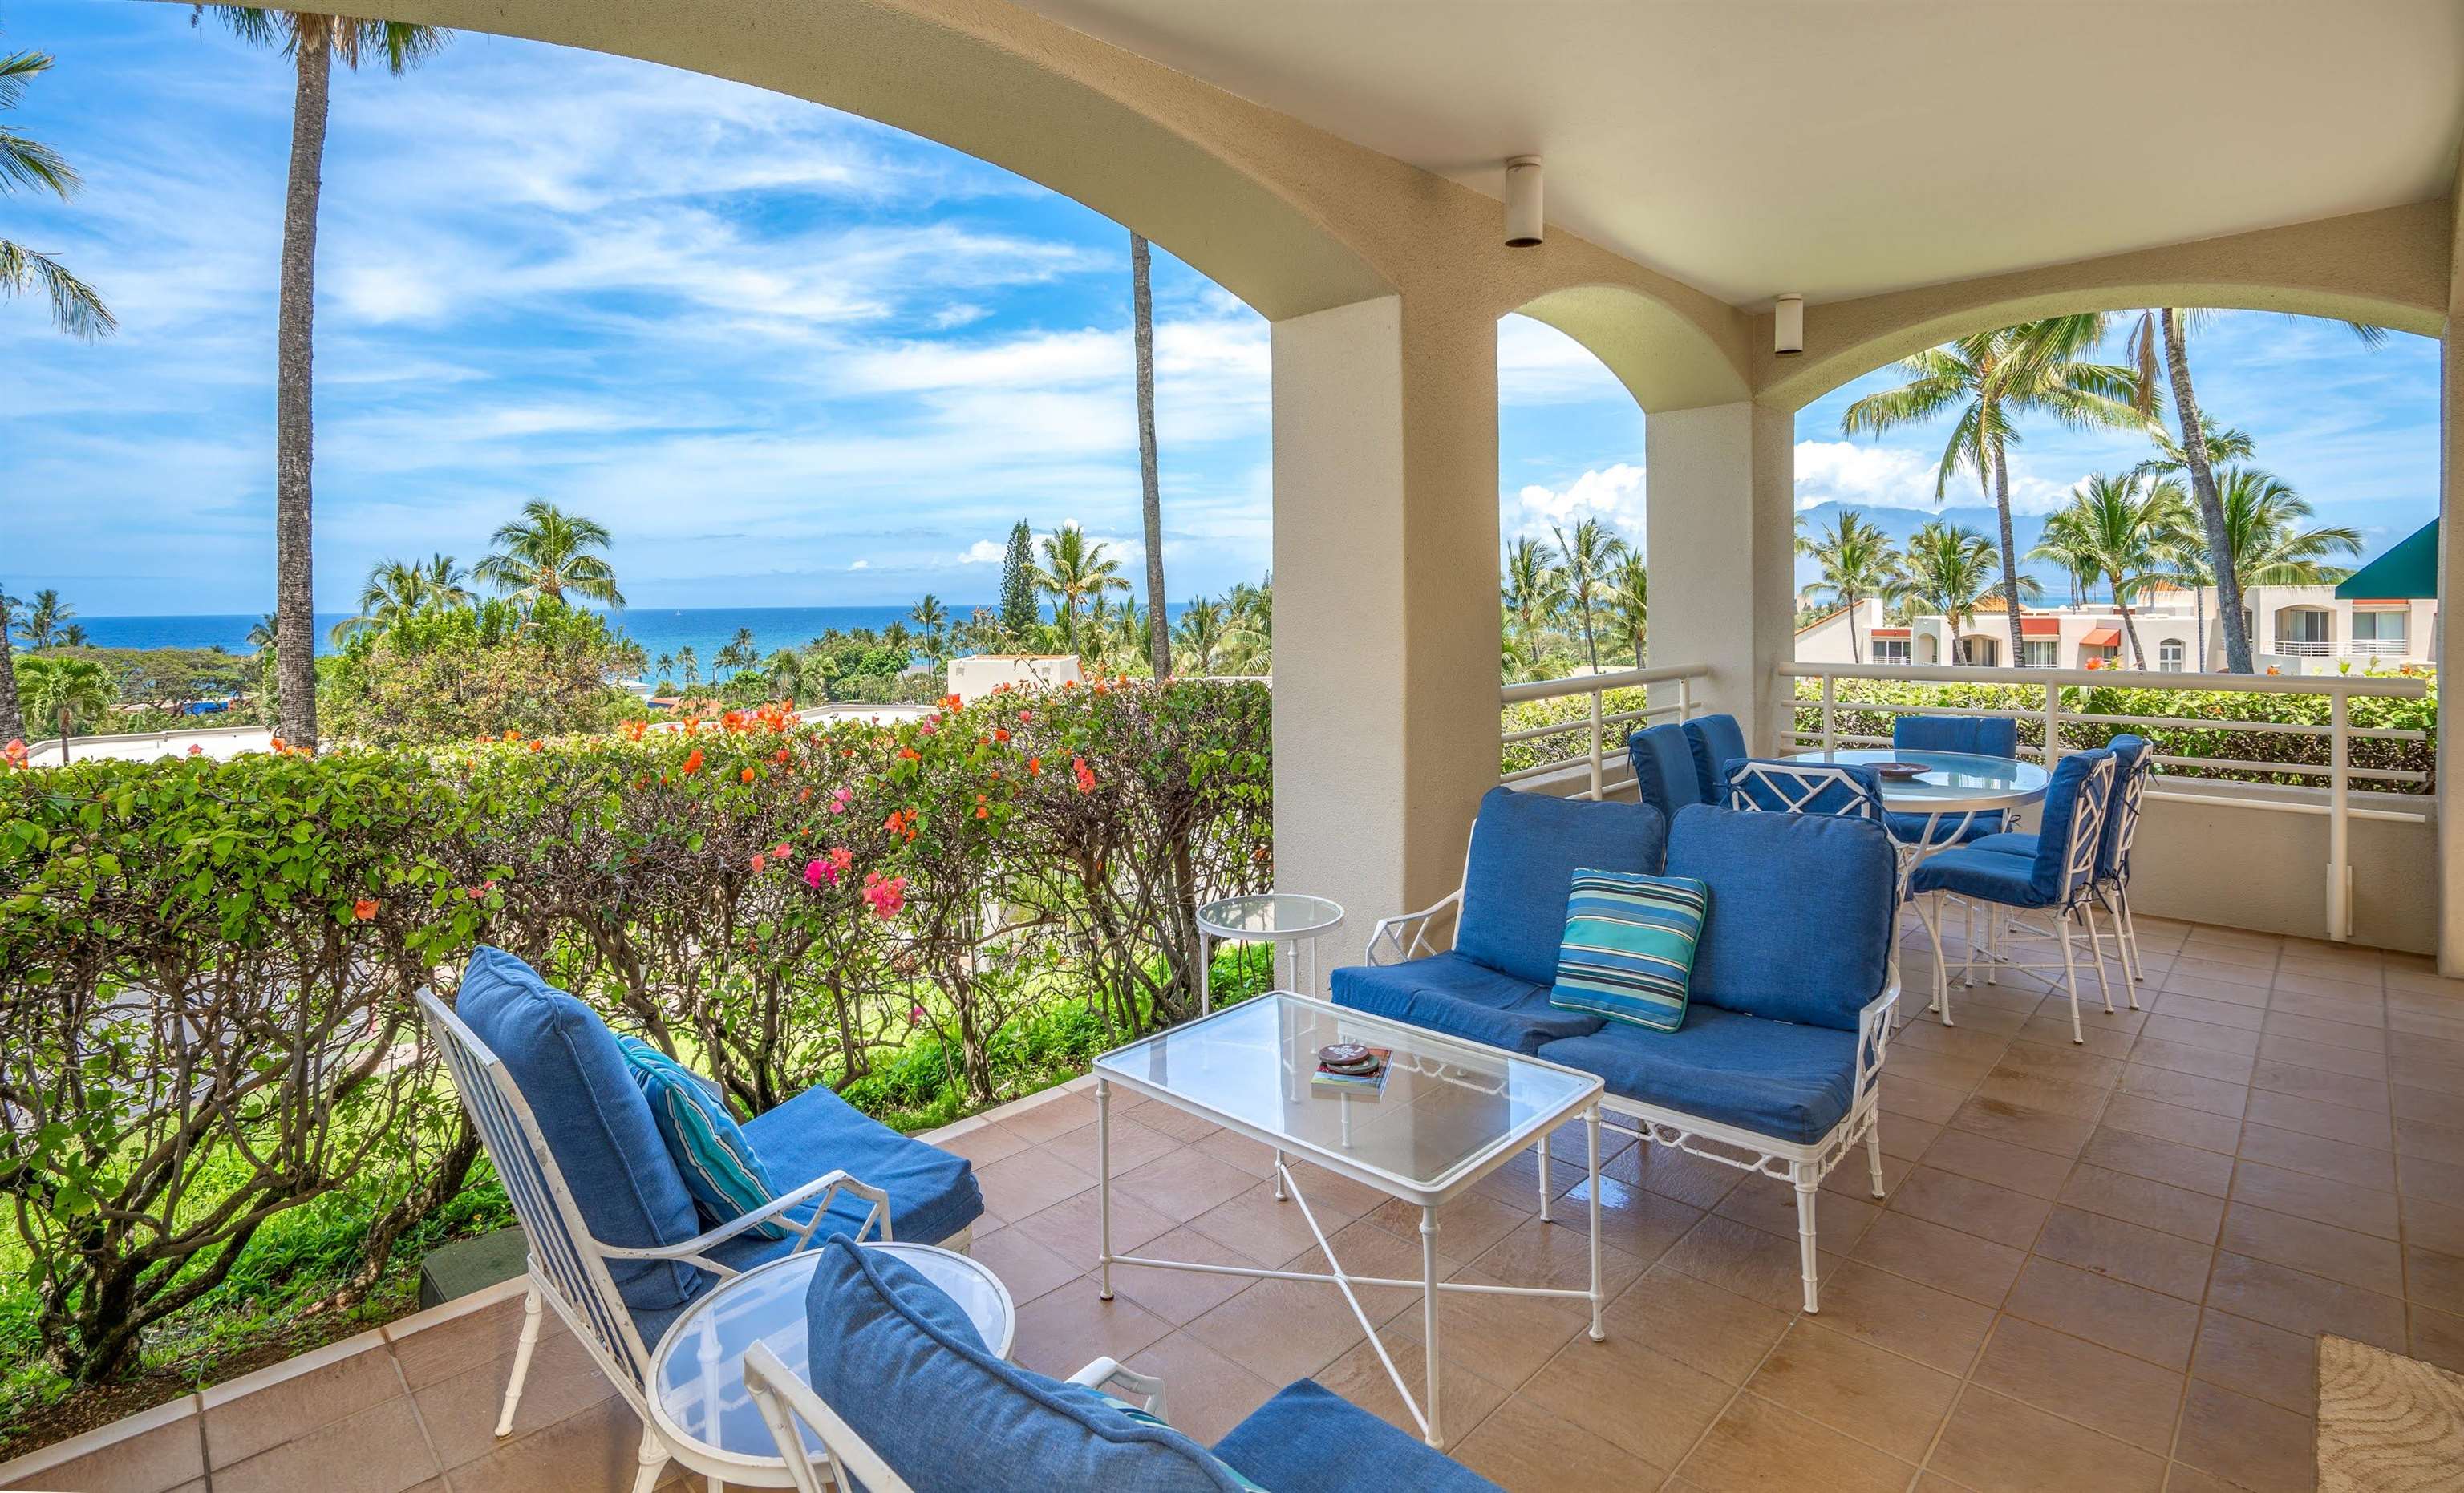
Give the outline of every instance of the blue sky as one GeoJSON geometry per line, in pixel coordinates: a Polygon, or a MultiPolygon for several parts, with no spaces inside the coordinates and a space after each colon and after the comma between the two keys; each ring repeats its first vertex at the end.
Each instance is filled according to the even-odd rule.
{"type": "MultiPolygon", "coordinates": [[[[1138,520],[1125,231],[1068,200],[945,148],[792,99],[628,60],[469,33],[410,77],[337,76],[319,252],[318,564],[320,607],[347,604],[372,560],[441,549],[471,560],[521,500],[542,495],[609,524],[628,595],[650,606],[988,601],[1008,524],[1077,522],[1136,561],[1138,520]]],[[[271,605],[273,310],[290,93],[286,67],[168,4],[33,0],[10,7],[0,45],[55,54],[12,122],[65,150],[88,183],[74,205],[0,198],[0,231],[57,254],[109,297],[123,330],[99,345],[56,337],[30,302],[0,306],[8,474],[0,569],[12,592],[56,584],[87,614],[261,611],[271,605]]],[[[2265,463],[2382,547],[2435,511],[2435,347],[2416,338],[2370,353],[2334,323],[2219,317],[2195,350],[2211,410],[2257,433],[2265,463]]],[[[1214,592],[1265,570],[1269,528],[1266,326],[1252,311],[1158,252],[1158,398],[1171,591],[1214,592]]],[[[1507,538],[1595,514],[1641,538],[1643,420],[1606,370],[1551,329],[1512,318],[1501,329],[1501,518],[1507,538]]],[[[1837,411],[1880,375],[1813,404],[1798,420],[1800,506],[1841,501],[1930,514],[1936,432],[1843,444],[1837,411]]],[[[2138,459],[2137,436],[2084,438],[2033,429],[2016,465],[2023,506],[2043,509],[2084,473],[2138,459]]]]}

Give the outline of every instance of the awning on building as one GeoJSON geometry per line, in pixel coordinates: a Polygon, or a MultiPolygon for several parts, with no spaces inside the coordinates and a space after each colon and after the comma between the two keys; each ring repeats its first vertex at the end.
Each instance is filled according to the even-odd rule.
{"type": "Polygon", "coordinates": [[[1907,627],[1877,627],[1870,629],[1869,636],[1876,638],[1890,639],[1910,637],[1911,629],[1907,627]]]}
{"type": "Polygon", "coordinates": [[[2082,648],[2118,648],[2121,641],[2119,629],[2106,627],[2092,629],[2081,638],[2082,648]]]}
{"type": "Polygon", "coordinates": [[[2392,600],[2436,598],[2439,522],[2435,518],[2338,584],[2334,595],[2345,600],[2392,600]]]}
{"type": "Polygon", "coordinates": [[[2060,630],[2060,619],[2052,617],[2023,617],[2021,619],[2021,633],[2023,638],[2050,637],[2058,638],[2060,630]]]}

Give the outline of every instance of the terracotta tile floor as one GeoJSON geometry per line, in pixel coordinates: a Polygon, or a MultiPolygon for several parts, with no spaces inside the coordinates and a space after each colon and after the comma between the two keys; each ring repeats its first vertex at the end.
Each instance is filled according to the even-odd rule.
{"type": "MultiPolygon", "coordinates": [[[[1870,1199],[1861,1166],[1843,1167],[1822,1196],[1823,1311],[1800,1313],[1791,1196],[1779,1184],[1617,1138],[1603,1165],[1609,1341],[1588,1343],[1578,1307],[1461,1296],[1444,1302],[1445,1417],[1458,1455],[1509,1488],[2277,1490],[2311,1486],[2312,1334],[2330,1329],[2464,1369],[2464,982],[2443,981],[2416,957],[2149,921],[2141,1012],[2089,1013],[2081,1047],[2039,983],[2016,977],[1961,992],[1952,1029],[1918,1015],[1931,972],[1910,946],[1911,1019],[1890,1055],[1882,1131],[1889,1197],[1870,1199]]],[[[627,1486],[634,1430],[570,1341],[545,1343],[514,1438],[489,1436],[517,1309],[503,1303],[320,1371],[313,1392],[264,1390],[129,1443],[121,1455],[17,1485],[115,1489],[595,1490],[627,1486]]],[[[1331,1287],[1123,1269],[1106,1305],[1091,1281],[1091,1102],[1074,1091],[965,1128],[946,1142],[978,1160],[992,1205],[975,1245],[1019,1298],[1018,1360],[1061,1374],[1105,1352],[1168,1379],[1176,1420],[1200,1438],[1216,1438],[1290,1378],[1310,1374],[1398,1423],[1405,1413],[1331,1287]]],[[[1128,1102],[1118,1114],[1133,1148],[1116,1221],[1183,1258],[1304,1266],[1316,1253],[1295,1208],[1271,1200],[1264,1151],[1161,1107],[1128,1102]]],[[[1537,1284],[1580,1258],[1581,1175],[1561,1154],[1550,1180],[1573,1224],[1536,1221],[1537,1166],[1523,1157],[1444,1212],[1440,1242],[1456,1275],[1537,1284]]],[[[1304,1185],[1351,1268],[1417,1274],[1413,1219],[1323,1175],[1304,1185]]],[[[1363,1292],[1417,1380],[1419,1312],[1411,1291],[1363,1292]]]]}

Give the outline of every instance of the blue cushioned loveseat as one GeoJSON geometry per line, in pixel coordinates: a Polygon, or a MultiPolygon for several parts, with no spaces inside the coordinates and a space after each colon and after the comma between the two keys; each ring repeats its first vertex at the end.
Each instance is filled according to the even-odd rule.
{"type": "Polygon", "coordinates": [[[550,985],[517,956],[482,945],[470,959],[451,1009],[426,991],[419,998],[465,1104],[529,1236],[531,1290],[501,1423],[510,1427],[539,1328],[542,1299],[559,1312],[644,1419],[646,1466],[656,1445],[640,1390],[652,1349],[684,1309],[720,1279],[837,1233],[966,1245],[983,1202],[968,1160],[895,1132],[820,1087],[742,1125],[742,1133],[778,1193],[770,1204],[715,1225],[700,1216],[613,1035],[587,1005],[550,985]],[[786,1238],[767,1238],[763,1223],[777,1224],[786,1238]]]}
{"type": "Polygon", "coordinates": [[[1373,966],[1335,970],[1331,986],[1334,1002],[1505,1046],[1601,1076],[1613,1128],[1790,1180],[1797,1193],[1806,1310],[1816,1310],[1815,1194],[1826,1175],[1862,1139],[1876,1197],[1881,1194],[1878,1111],[1880,1072],[1899,989],[1896,955],[1897,858],[1879,820],[1732,810],[1696,803],[1677,810],[1659,859],[1648,807],[1547,799],[1498,788],[1483,800],[1471,845],[1453,950],[1438,954],[1429,928],[1456,899],[1379,924],[1369,946],[1373,966]],[[1699,879],[1709,888],[1708,914],[1696,947],[1684,1022],[1673,1033],[1555,1009],[1547,1000],[1574,867],[1652,871],[1699,879]],[[1628,859],[1613,866],[1593,857],[1622,844],[1628,859]]]}

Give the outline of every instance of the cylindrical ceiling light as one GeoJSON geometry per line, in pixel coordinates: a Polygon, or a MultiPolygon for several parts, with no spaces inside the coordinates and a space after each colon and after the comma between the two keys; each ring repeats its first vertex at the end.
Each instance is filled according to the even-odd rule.
{"type": "Polygon", "coordinates": [[[1784,294],[1775,297],[1774,312],[1773,349],[1775,356],[1791,356],[1802,354],[1804,344],[1804,311],[1803,296],[1798,294],[1784,294]]]}
{"type": "Polygon", "coordinates": [[[1505,208],[1506,246],[1513,249],[1539,246],[1543,239],[1543,182],[1541,159],[1536,155],[1510,157],[1506,164],[1505,208]]]}

